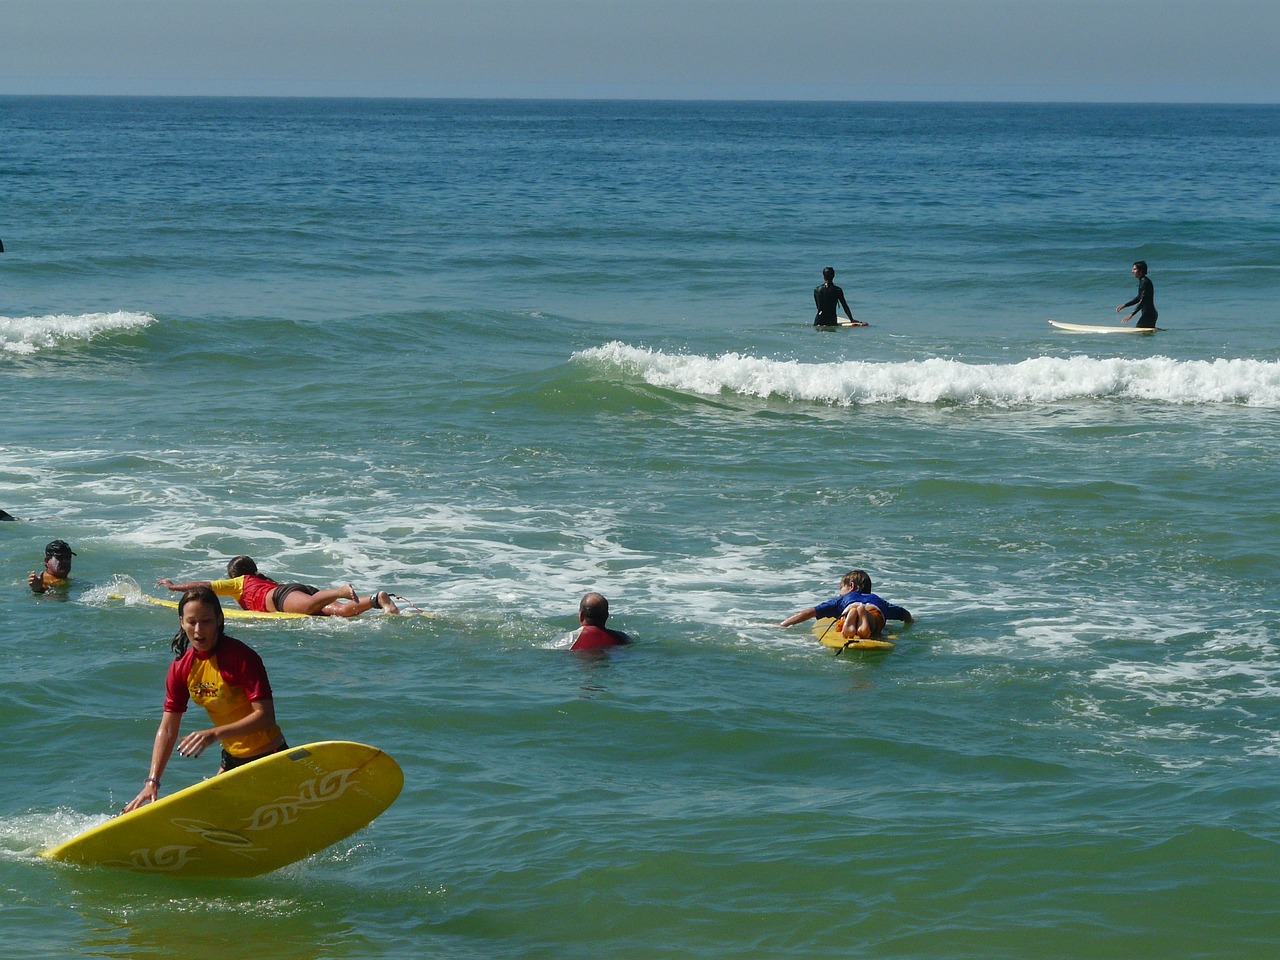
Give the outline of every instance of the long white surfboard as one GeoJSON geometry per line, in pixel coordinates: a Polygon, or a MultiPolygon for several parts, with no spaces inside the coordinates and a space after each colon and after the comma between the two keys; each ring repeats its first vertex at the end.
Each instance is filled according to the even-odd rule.
{"type": "Polygon", "coordinates": [[[1068,332],[1096,334],[1107,333],[1149,334],[1163,328],[1153,327],[1144,327],[1112,325],[1079,324],[1064,322],[1048,319],[1048,323],[1054,327],[1068,332]]]}

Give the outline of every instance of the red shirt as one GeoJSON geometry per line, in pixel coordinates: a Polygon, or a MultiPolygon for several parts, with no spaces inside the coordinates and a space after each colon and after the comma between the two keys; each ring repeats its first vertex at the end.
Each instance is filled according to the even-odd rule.
{"type": "Polygon", "coordinates": [[[266,600],[269,594],[281,585],[275,581],[255,574],[247,574],[231,579],[210,581],[210,587],[218,596],[231,596],[243,609],[258,612],[268,612],[266,600]]]}
{"type": "MultiPolygon", "coordinates": [[[[208,655],[200,655],[193,646],[171,664],[166,679],[165,713],[184,713],[192,699],[205,708],[215,725],[224,725],[242,719],[250,713],[249,703],[272,698],[272,692],[262,659],[251,648],[233,637],[223,636],[208,655]]],[[[279,726],[224,739],[223,746],[232,756],[255,756],[264,752],[281,737],[279,726]]]]}
{"type": "Polygon", "coordinates": [[[569,649],[576,650],[594,649],[626,644],[630,642],[628,637],[623,633],[592,625],[584,625],[574,643],[569,649]]]}

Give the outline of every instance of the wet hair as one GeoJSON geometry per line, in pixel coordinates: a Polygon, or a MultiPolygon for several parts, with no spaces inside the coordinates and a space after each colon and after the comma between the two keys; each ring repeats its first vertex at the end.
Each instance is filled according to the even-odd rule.
{"type": "Polygon", "coordinates": [[[238,555],[230,560],[227,565],[227,572],[229,577],[234,578],[246,575],[254,574],[258,574],[258,568],[252,558],[244,555],[238,555]]]}
{"type": "Polygon", "coordinates": [[[862,593],[872,593],[872,581],[868,574],[859,568],[845,573],[841,581],[841,586],[862,593]]]}
{"type": "Polygon", "coordinates": [[[833,267],[828,266],[823,269],[822,274],[824,280],[829,281],[835,278],[835,272],[833,267]]]}
{"type": "MultiPolygon", "coordinates": [[[[223,638],[225,630],[225,621],[220,601],[211,588],[203,586],[190,589],[184,592],[178,602],[178,616],[181,623],[185,606],[190,602],[203,603],[217,609],[216,617],[219,641],[223,638]]],[[[180,658],[189,647],[189,639],[180,624],[177,632],[171,641],[171,647],[176,659],[180,658]]]]}
{"type": "Polygon", "coordinates": [[[589,592],[580,600],[579,611],[580,619],[591,625],[603,627],[609,615],[609,605],[607,599],[601,594],[594,592],[589,592]]]}
{"type": "Polygon", "coordinates": [[[1133,267],[1137,268],[1141,275],[1146,275],[1148,271],[1148,266],[1146,261],[1140,260],[1133,263],[1133,267]]]}

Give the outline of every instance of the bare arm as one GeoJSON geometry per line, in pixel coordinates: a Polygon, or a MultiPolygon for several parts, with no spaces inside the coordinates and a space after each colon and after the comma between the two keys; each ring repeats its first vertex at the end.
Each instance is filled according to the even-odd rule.
{"type": "Polygon", "coordinates": [[[817,611],[813,606],[794,614],[783,621],[778,626],[787,627],[817,617],[817,611]]]}
{"type": "Polygon", "coordinates": [[[275,724],[275,717],[273,699],[263,699],[249,703],[249,712],[245,717],[225,725],[194,731],[186,735],[177,745],[177,749],[180,754],[187,757],[197,757],[211,744],[221,739],[246,734],[270,727],[275,724]]]}
{"type": "Polygon", "coordinates": [[[166,711],[163,715],[154,742],[150,770],[143,788],[135,798],[123,808],[126,813],[158,798],[160,780],[177,741],[181,720],[181,714],[166,711]]]}
{"type": "Polygon", "coordinates": [[[166,587],[169,591],[183,592],[200,587],[211,587],[211,581],[206,580],[192,581],[181,583],[176,583],[167,578],[157,580],[156,585],[166,587]]]}

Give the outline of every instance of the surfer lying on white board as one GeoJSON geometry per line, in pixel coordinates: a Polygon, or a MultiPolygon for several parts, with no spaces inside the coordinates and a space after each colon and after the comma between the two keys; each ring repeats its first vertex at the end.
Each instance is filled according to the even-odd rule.
{"type": "Polygon", "coordinates": [[[1129,307],[1136,307],[1128,316],[1122,319],[1122,323],[1126,324],[1136,315],[1140,315],[1136,327],[1141,328],[1155,328],[1159,314],[1154,305],[1154,290],[1153,283],[1147,275],[1148,267],[1146,261],[1136,261],[1131,268],[1132,275],[1138,280],[1138,293],[1134,298],[1116,308],[1117,313],[1129,307]]]}
{"type": "Polygon", "coordinates": [[[914,618],[906,608],[891,604],[872,592],[872,581],[865,571],[859,569],[846,572],[840,582],[841,593],[835,597],[792,615],[779,624],[784,628],[813,618],[845,618],[841,628],[844,636],[870,640],[878,637],[883,630],[886,620],[891,619],[912,623],[914,618]],[[867,607],[874,609],[875,613],[868,613],[867,607]],[[845,616],[851,610],[853,615],[845,616]]]}
{"type": "Polygon", "coordinates": [[[817,313],[813,322],[814,326],[831,327],[839,325],[842,318],[848,321],[843,325],[866,326],[868,325],[852,317],[852,312],[845,298],[842,288],[834,284],[835,270],[829,266],[823,269],[822,274],[824,282],[814,289],[814,297],[817,313]],[[837,306],[843,306],[845,313],[844,318],[839,316],[837,306]]]}
{"type": "Polygon", "coordinates": [[[400,610],[386,591],[379,591],[362,599],[349,583],[343,588],[321,590],[313,586],[292,582],[282,584],[259,574],[255,561],[241,554],[229,561],[227,568],[228,579],[212,581],[205,580],[177,583],[167,578],[158,580],[156,584],[172,591],[184,592],[197,587],[211,588],[216,595],[232,597],[245,610],[270,613],[279,612],[297,613],[314,616],[331,616],[354,617],[375,608],[397,615],[400,610]]]}
{"type": "Polygon", "coordinates": [[[223,744],[220,773],[288,748],[275,717],[273,696],[266,670],[258,654],[239,640],[225,635],[223,610],[216,594],[206,587],[197,587],[184,593],[178,604],[179,628],[171,643],[175,658],[167,672],[164,709],[153,747],[150,769],[140,793],[124,807],[124,813],[157,799],[162,776],[175,747],[182,756],[197,757],[216,740],[223,744]],[[215,726],[191,732],[179,740],[181,718],[192,699],[205,708],[215,726]]]}

